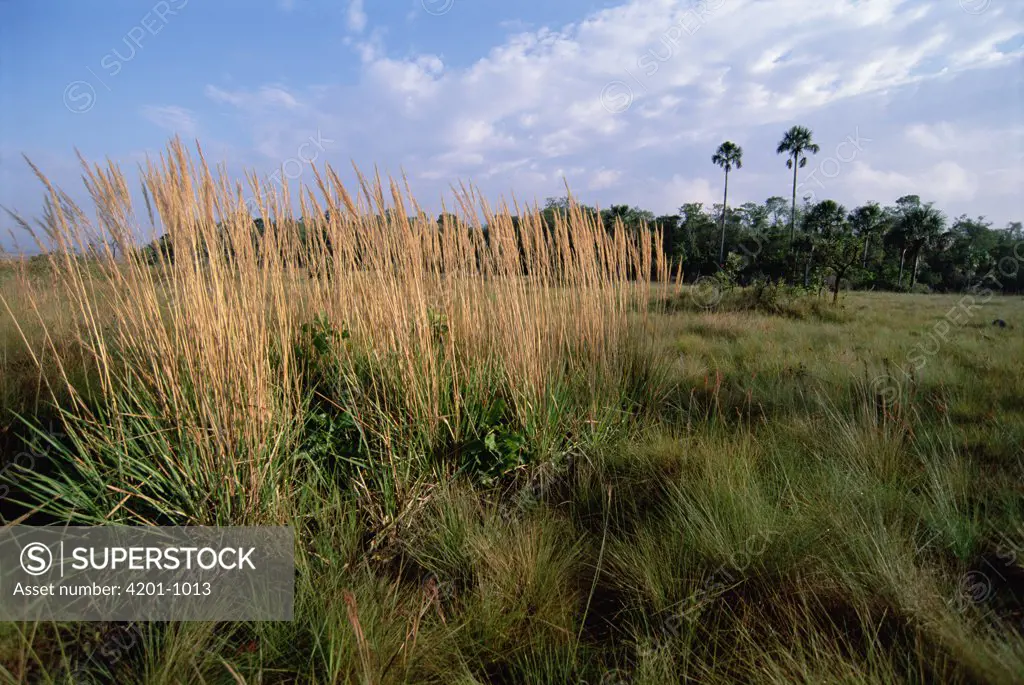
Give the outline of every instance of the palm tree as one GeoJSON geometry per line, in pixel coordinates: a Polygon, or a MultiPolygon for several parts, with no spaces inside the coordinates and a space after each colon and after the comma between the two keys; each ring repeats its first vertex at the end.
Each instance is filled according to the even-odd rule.
{"type": "MultiPolygon", "coordinates": [[[[907,246],[913,257],[910,287],[912,290],[916,284],[921,253],[944,250],[946,246],[946,219],[942,212],[935,208],[931,203],[926,203],[912,209],[902,217],[903,224],[902,229],[907,236],[907,246]]],[[[901,260],[900,284],[902,281],[902,272],[903,260],[901,260]]]]}
{"type": "Polygon", "coordinates": [[[909,195],[897,199],[895,207],[888,209],[892,217],[891,228],[886,237],[886,242],[898,248],[900,256],[897,288],[902,288],[907,258],[913,259],[910,286],[911,289],[916,284],[920,260],[922,253],[946,249],[949,235],[946,231],[946,216],[931,203],[922,203],[918,195],[909,195]]]}
{"type": "Polygon", "coordinates": [[[793,169],[792,209],[791,214],[791,250],[795,235],[797,169],[806,166],[808,152],[814,154],[819,153],[820,147],[813,142],[813,135],[811,130],[802,126],[792,126],[784,135],[777,148],[777,154],[786,154],[788,158],[786,163],[787,167],[793,169]]]}
{"type": "Polygon", "coordinates": [[[721,222],[721,236],[719,264],[724,265],[725,223],[727,208],[728,182],[729,172],[734,168],[738,169],[742,168],[742,148],[729,141],[721,144],[712,158],[712,162],[725,170],[725,186],[721,222]]]}

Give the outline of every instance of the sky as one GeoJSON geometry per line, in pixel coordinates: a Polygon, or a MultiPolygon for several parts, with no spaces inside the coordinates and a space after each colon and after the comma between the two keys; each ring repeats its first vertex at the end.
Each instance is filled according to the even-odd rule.
{"type": "MultiPolygon", "coordinates": [[[[998,226],[1024,218],[1024,3],[1020,0],[703,0],[179,0],[0,0],[0,205],[29,217],[38,216],[45,192],[21,155],[25,155],[76,200],[86,200],[76,149],[90,162],[117,161],[132,180],[145,156],[156,157],[177,134],[239,178],[248,169],[275,183],[313,183],[311,166],[329,163],[354,182],[353,166],[407,177],[419,203],[433,213],[458,182],[473,182],[487,198],[533,203],[570,191],[588,205],[632,204],[660,213],[674,213],[684,202],[720,203],[723,178],[710,159],[720,142],[731,140],[744,148],[743,168],[730,175],[730,205],[791,194],[792,177],[775,148],[784,131],[795,123],[810,127],[821,150],[801,172],[800,195],[855,205],[874,199],[887,205],[904,194],[918,194],[952,216],[982,214],[998,226]]],[[[0,240],[10,250],[12,220],[0,215],[0,240]]]]}

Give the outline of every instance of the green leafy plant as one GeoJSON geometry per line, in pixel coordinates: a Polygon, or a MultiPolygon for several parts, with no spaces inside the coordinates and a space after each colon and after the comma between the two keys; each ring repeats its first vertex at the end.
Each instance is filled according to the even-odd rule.
{"type": "Polygon", "coordinates": [[[524,433],[510,425],[506,417],[506,403],[499,398],[482,411],[477,431],[478,437],[460,446],[460,470],[487,484],[493,484],[511,472],[529,461],[529,442],[524,433]]]}
{"type": "Polygon", "coordinates": [[[300,328],[299,338],[294,347],[294,356],[300,367],[306,370],[304,377],[310,390],[314,389],[331,376],[338,366],[338,345],[351,337],[347,329],[337,329],[322,311],[310,322],[303,324],[300,328]]]}
{"type": "Polygon", "coordinates": [[[333,350],[335,344],[350,337],[349,331],[345,329],[339,330],[332,325],[325,313],[321,312],[316,316],[312,322],[306,323],[301,326],[301,341],[307,345],[306,350],[312,350],[317,354],[323,356],[330,354],[333,350]]]}
{"type": "Polygon", "coordinates": [[[338,467],[347,472],[351,467],[364,468],[367,464],[363,448],[363,437],[359,425],[348,411],[327,411],[315,406],[307,415],[304,436],[299,449],[299,454],[322,466],[338,467]]]}
{"type": "Polygon", "coordinates": [[[443,341],[449,332],[449,326],[447,317],[444,312],[432,308],[428,308],[428,319],[431,333],[435,341],[439,343],[443,341]]]}

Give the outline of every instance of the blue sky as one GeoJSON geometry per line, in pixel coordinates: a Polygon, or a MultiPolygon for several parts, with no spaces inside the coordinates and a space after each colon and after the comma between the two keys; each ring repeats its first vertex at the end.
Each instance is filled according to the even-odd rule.
{"type": "Polygon", "coordinates": [[[44,193],[20,155],[26,154],[76,199],[84,199],[74,148],[91,161],[115,160],[128,172],[148,155],[157,155],[173,134],[199,139],[208,158],[239,175],[246,169],[296,183],[313,180],[305,160],[335,165],[351,179],[350,162],[396,174],[404,170],[421,205],[435,212],[453,182],[474,181],[492,200],[504,195],[532,202],[563,193],[562,177],[586,203],[635,203],[662,214],[688,201],[719,202],[722,178],[709,159],[720,141],[731,139],[745,148],[744,168],[729,178],[731,204],[789,194],[790,176],[774,148],[783,131],[795,122],[811,127],[822,150],[807,166],[801,192],[851,205],[915,192],[951,214],[983,214],[999,225],[1024,218],[1024,2],[1009,0],[524,0],[513,3],[494,0],[114,0],[74,2],[0,0],[0,205],[36,216],[44,193]]]}

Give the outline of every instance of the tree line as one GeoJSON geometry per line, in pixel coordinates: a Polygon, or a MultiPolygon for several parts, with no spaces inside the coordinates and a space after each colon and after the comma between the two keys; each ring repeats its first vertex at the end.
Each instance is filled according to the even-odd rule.
{"type": "MultiPolygon", "coordinates": [[[[604,210],[577,204],[568,197],[548,198],[538,214],[548,238],[554,239],[556,222],[567,217],[571,208],[610,231],[620,226],[629,231],[653,230],[660,234],[672,277],[689,282],[716,274],[742,285],[761,280],[818,289],[830,284],[835,298],[841,288],[952,292],[984,287],[995,292],[1024,294],[1024,229],[1019,221],[998,229],[982,216],[950,218],[917,195],[905,195],[886,207],[874,201],[849,209],[831,199],[797,202],[799,171],[819,149],[808,127],[792,126],[776,146],[792,173],[792,198],[773,196],[760,203],[749,201],[735,208],[728,205],[729,174],[742,169],[743,149],[731,141],[722,142],[710,160],[724,171],[723,201],[706,208],[702,202],[684,203],[676,214],[660,215],[635,206],[614,204],[604,210]]],[[[330,257],[329,216],[291,220],[287,232],[297,236],[296,263],[305,262],[303,244],[319,244],[330,257]]],[[[453,214],[440,214],[435,221],[422,214],[408,219],[420,226],[436,223],[437,229],[476,230],[453,214]]],[[[173,260],[172,236],[166,235],[144,249],[154,263],[159,254],[173,260]]],[[[268,226],[285,227],[252,217],[252,241],[259,245],[268,226]]],[[[481,246],[490,242],[489,226],[479,226],[481,246]]],[[[389,223],[397,218],[389,209],[376,219],[389,223]]],[[[517,234],[524,218],[512,216],[511,227],[517,234]]],[[[565,234],[572,243],[571,225],[565,234]]]]}
{"type": "MultiPolygon", "coordinates": [[[[662,233],[664,251],[671,260],[673,272],[687,281],[723,272],[741,284],[763,279],[814,288],[829,282],[836,294],[842,285],[859,289],[877,289],[951,292],[982,287],[1005,293],[1024,293],[1024,229],[1019,221],[998,229],[982,216],[962,215],[952,219],[917,195],[905,195],[886,207],[874,201],[849,209],[830,199],[797,203],[798,173],[820,149],[808,127],[795,126],[786,131],[775,152],[786,157],[786,168],[793,171],[791,199],[773,195],[761,203],[748,202],[734,208],[728,205],[729,174],[742,168],[743,149],[731,141],[722,142],[710,160],[724,171],[723,202],[706,208],[701,202],[684,203],[675,214],[658,216],[637,206],[614,205],[598,214],[608,228],[617,221],[634,230],[646,225],[662,233]]],[[[567,210],[567,198],[548,198],[544,211],[547,215],[567,210]]]]}

